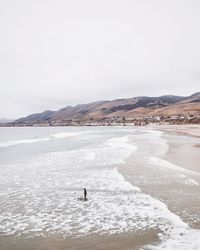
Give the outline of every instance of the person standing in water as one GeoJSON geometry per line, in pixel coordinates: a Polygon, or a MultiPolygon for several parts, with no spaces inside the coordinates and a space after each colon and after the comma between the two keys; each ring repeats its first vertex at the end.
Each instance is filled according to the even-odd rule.
{"type": "Polygon", "coordinates": [[[87,199],[87,191],[85,187],[84,189],[84,201],[88,200],[87,199]]]}

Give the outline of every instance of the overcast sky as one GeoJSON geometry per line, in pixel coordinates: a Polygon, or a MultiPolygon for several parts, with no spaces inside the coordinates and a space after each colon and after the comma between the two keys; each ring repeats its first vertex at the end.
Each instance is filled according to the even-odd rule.
{"type": "Polygon", "coordinates": [[[103,100],[143,95],[154,96],[166,94],[189,95],[200,90],[200,0],[194,0],[64,0],[0,0],[0,117],[16,118],[48,109],[55,110],[67,106],[99,100],[103,100]]]}

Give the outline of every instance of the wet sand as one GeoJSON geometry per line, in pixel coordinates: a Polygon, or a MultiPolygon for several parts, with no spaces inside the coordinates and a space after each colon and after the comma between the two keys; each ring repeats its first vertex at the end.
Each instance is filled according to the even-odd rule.
{"type": "Polygon", "coordinates": [[[68,249],[73,250],[131,250],[135,249],[135,250],[139,249],[143,246],[158,241],[157,234],[158,232],[151,230],[144,232],[138,232],[138,234],[127,234],[111,235],[103,236],[97,235],[89,236],[81,238],[71,238],[69,237],[64,240],[58,240],[57,236],[49,238],[24,239],[16,237],[0,237],[0,250],[64,250],[68,249]]]}
{"type": "MultiPolygon", "coordinates": [[[[137,161],[137,155],[133,156],[129,157],[125,166],[119,168],[119,170],[123,175],[127,181],[140,188],[145,193],[165,203],[168,207],[170,211],[176,214],[192,228],[200,230],[200,216],[199,212],[200,204],[200,186],[184,185],[176,182],[176,177],[168,178],[164,178],[163,172],[156,168],[148,169],[143,162],[141,164],[139,158],[137,161]]],[[[187,170],[194,171],[194,174],[189,172],[186,174],[191,178],[192,178],[200,184],[200,150],[199,146],[200,130],[200,126],[191,127],[187,127],[177,128],[172,127],[162,128],[157,127],[151,129],[159,130],[164,132],[163,137],[169,145],[169,151],[161,158],[187,170]]],[[[141,155],[138,155],[140,159],[141,155]]]]}
{"type": "MultiPolygon", "coordinates": [[[[162,178],[161,173],[152,169],[149,171],[146,166],[138,165],[135,156],[130,156],[126,164],[119,168],[119,172],[122,173],[126,180],[133,184],[133,185],[141,188],[142,192],[149,194],[153,197],[162,201],[166,204],[171,211],[178,215],[193,228],[200,229],[200,222],[199,209],[200,205],[199,186],[180,185],[173,182],[174,180],[168,180],[160,184],[159,180],[162,178]],[[149,178],[147,183],[144,178],[149,178]]],[[[0,250],[62,250],[66,249],[75,250],[122,250],[139,249],[143,246],[149,244],[154,244],[158,243],[158,231],[148,230],[143,232],[115,235],[93,235],[82,238],[71,238],[69,237],[64,240],[58,240],[57,237],[45,238],[26,239],[10,237],[0,237],[0,250]]],[[[161,128],[159,129],[165,132],[163,135],[170,145],[169,150],[163,158],[181,167],[195,171],[200,172],[200,150],[198,141],[200,134],[199,128],[182,128],[180,132],[180,128],[161,128]],[[184,143],[185,139],[185,135],[187,138],[187,143],[184,143]]],[[[200,175],[191,175],[193,178],[200,183],[200,175]]]]}
{"type": "Polygon", "coordinates": [[[185,135],[192,137],[200,138],[200,125],[157,125],[153,126],[148,126],[148,127],[162,131],[166,132],[167,134],[182,135],[184,136],[185,135]]]}
{"type": "MultiPolygon", "coordinates": [[[[192,185],[186,185],[176,182],[176,176],[168,178],[163,176],[163,172],[156,168],[149,169],[138,161],[137,162],[137,155],[135,155],[133,160],[133,156],[129,157],[127,164],[119,169],[127,181],[128,181],[134,185],[140,187],[143,192],[165,203],[168,207],[170,211],[176,214],[191,227],[196,229],[200,229],[200,216],[199,212],[200,202],[200,186],[192,185]]],[[[199,146],[200,136],[200,126],[183,126],[180,128],[179,126],[167,127],[163,126],[159,127],[157,126],[150,129],[160,130],[164,132],[163,137],[169,145],[169,149],[167,153],[161,157],[161,158],[187,170],[195,171],[194,173],[188,171],[187,176],[191,178],[200,184],[200,150],[199,146]]]]}
{"type": "MultiPolygon", "coordinates": [[[[191,177],[200,184],[200,150],[198,142],[200,141],[200,127],[198,126],[193,127],[187,126],[183,126],[185,127],[181,128],[182,132],[181,135],[178,131],[177,135],[180,137],[185,137],[188,139],[184,144],[184,141],[181,142],[177,140],[177,141],[170,137],[169,139],[168,131],[165,132],[164,137],[168,138],[168,141],[170,145],[169,149],[167,153],[163,158],[187,170],[195,171],[198,174],[190,174],[190,178],[191,177]]],[[[200,216],[199,212],[200,204],[200,198],[199,194],[200,190],[200,186],[195,187],[191,186],[187,186],[186,188],[182,190],[183,194],[183,199],[179,200],[178,205],[174,202],[169,203],[172,210],[182,218],[186,222],[193,228],[200,229],[200,216]]]]}

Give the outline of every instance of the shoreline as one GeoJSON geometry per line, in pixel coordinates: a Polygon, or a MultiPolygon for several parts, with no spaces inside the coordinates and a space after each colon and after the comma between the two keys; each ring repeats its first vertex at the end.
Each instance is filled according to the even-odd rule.
{"type": "MultiPolygon", "coordinates": [[[[0,236],[0,250],[36,250],[65,250],[66,248],[72,250],[125,250],[137,250],[147,245],[159,244],[160,242],[158,235],[160,230],[147,229],[140,232],[109,235],[89,235],[84,237],[78,238],[67,237],[66,239],[58,239],[59,237],[54,236],[46,238],[25,239],[12,236],[8,237],[4,236],[0,236]]],[[[196,199],[199,194],[199,187],[195,186],[182,185],[178,184],[169,185],[165,183],[161,185],[153,181],[151,185],[141,181],[144,174],[145,175],[150,178],[159,178],[159,171],[153,172],[149,175],[149,170],[144,166],[143,172],[134,168],[138,163],[133,161],[135,160],[131,154],[123,166],[118,166],[119,173],[130,183],[134,186],[138,186],[142,191],[143,193],[148,194],[167,205],[168,209],[173,213],[177,215],[192,228],[200,229],[200,221],[198,208],[200,207],[200,198],[196,199]],[[137,180],[141,184],[137,185],[137,180]]],[[[198,139],[200,135],[195,130],[195,135],[191,128],[184,127],[179,134],[179,128],[172,129],[168,128],[164,129],[165,128],[151,127],[151,129],[164,132],[162,136],[167,142],[169,145],[169,150],[161,158],[185,169],[200,172],[200,166],[198,163],[200,159],[198,139]],[[187,143],[183,143],[187,137],[188,138],[187,143]],[[194,164],[187,166],[192,161],[194,164]],[[183,140],[178,141],[178,138],[183,140]]],[[[195,176],[191,173],[190,177],[200,183],[200,176],[195,176]]]]}
{"type": "Polygon", "coordinates": [[[187,124],[189,123],[177,124],[164,124],[152,123],[144,125],[137,125],[133,123],[116,123],[110,124],[112,123],[108,123],[102,124],[104,123],[94,124],[87,124],[69,125],[26,125],[11,125],[5,125],[0,123],[0,128],[39,128],[58,127],[126,127],[145,128],[155,128],[159,130],[162,129],[166,130],[167,129],[171,129],[178,130],[183,128],[184,129],[190,128],[195,129],[200,129],[200,123],[195,123],[187,124]]]}
{"type": "Polygon", "coordinates": [[[172,204],[171,206],[172,210],[177,214],[188,224],[192,227],[196,229],[200,230],[200,218],[199,214],[200,200],[199,194],[200,188],[200,150],[198,140],[200,137],[200,131],[190,127],[185,127],[183,132],[172,131],[179,137],[184,137],[188,139],[186,143],[178,141],[170,140],[171,134],[168,130],[164,132],[163,138],[168,138],[169,150],[162,158],[188,171],[187,175],[196,181],[199,185],[195,187],[193,186],[186,186],[183,191],[185,199],[181,200],[177,210],[172,204]],[[185,209],[185,212],[181,211],[185,209]]]}
{"type": "Polygon", "coordinates": [[[166,133],[166,134],[183,135],[196,138],[200,138],[200,124],[193,124],[189,125],[185,124],[177,125],[158,125],[154,124],[156,125],[150,125],[146,127],[151,128],[153,129],[162,131],[166,133]]]}
{"type": "Polygon", "coordinates": [[[146,231],[135,233],[129,233],[109,235],[90,235],[83,237],[78,238],[68,237],[65,239],[58,239],[55,234],[55,237],[41,238],[40,237],[32,239],[25,239],[12,236],[1,236],[0,239],[1,244],[0,246],[0,250],[28,250],[26,249],[33,250],[67,250],[65,249],[75,250],[129,250],[127,249],[134,250],[138,250],[147,245],[152,244],[158,242],[158,238],[157,236],[159,232],[152,230],[146,230],[146,231]]]}
{"type": "MultiPolygon", "coordinates": [[[[190,228],[200,230],[200,218],[199,214],[200,200],[199,193],[200,189],[200,185],[193,185],[193,183],[184,185],[183,183],[175,182],[177,178],[173,176],[173,170],[171,170],[171,177],[169,177],[168,183],[164,181],[163,183],[156,180],[162,179],[162,175],[159,175],[159,169],[151,169],[149,170],[142,166],[138,167],[136,157],[133,153],[127,160],[126,165],[119,167],[119,171],[129,183],[140,188],[142,192],[164,203],[172,213],[178,215],[182,220],[188,224],[190,228]],[[145,178],[149,179],[150,184],[145,182],[145,178]]],[[[167,141],[169,148],[165,154],[159,157],[160,159],[168,162],[181,169],[180,174],[185,175],[186,180],[193,180],[199,184],[200,184],[200,151],[199,144],[197,143],[200,136],[200,127],[193,128],[186,126],[182,127],[180,132],[178,127],[174,128],[152,127],[151,125],[150,129],[165,132],[161,136],[167,141]],[[184,142],[187,137],[187,143],[184,142]]],[[[159,241],[155,244],[159,245],[159,241]]]]}

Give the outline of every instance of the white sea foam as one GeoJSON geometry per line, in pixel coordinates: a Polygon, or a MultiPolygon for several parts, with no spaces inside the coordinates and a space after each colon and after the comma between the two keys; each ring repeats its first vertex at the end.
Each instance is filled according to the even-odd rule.
{"type": "Polygon", "coordinates": [[[186,185],[199,186],[199,183],[193,179],[183,174],[180,174],[180,179],[181,177],[186,185]]]}
{"type": "Polygon", "coordinates": [[[81,134],[85,133],[85,131],[83,132],[70,132],[56,133],[51,135],[51,138],[65,138],[75,136],[81,135],[81,134]]]}
{"type": "Polygon", "coordinates": [[[125,221],[126,217],[123,213],[129,210],[132,202],[131,196],[138,192],[139,188],[133,186],[125,181],[114,166],[124,161],[136,147],[128,145],[128,137],[122,137],[120,138],[110,139],[103,143],[95,147],[69,151],[48,153],[15,165],[8,165],[4,168],[0,179],[1,183],[8,187],[4,192],[1,201],[1,223],[0,228],[3,233],[7,235],[13,234],[18,235],[25,234],[29,236],[34,236],[44,234],[57,234],[62,233],[63,236],[72,235],[81,235],[91,233],[110,233],[126,231],[129,226],[131,214],[122,228],[121,216],[125,221]],[[90,197],[88,203],[81,203],[76,199],[81,195],[80,191],[83,187],[87,187],[90,197]],[[116,224],[117,218],[121,220],[116,224]],[[122,205],[118,208],[119,203],[122,205]],[[119,197],[123,197],[122,201],[119,197]]]}
{"type": "MultiPolygon", "coordinates": [[[[131,144],[127,136],[110,139],[102,143],[69,151],[47,153],[16,164],[7,165],[1,168],[0,183],[1,196],[0,203],[0,230],[2,235],[23,235],[28,237],[56,235],[62,235],[63,237],[74,236],[80,236],[97,233],[100,234],[112,234],[130,232],[143,231],[147,229],[160,230],[159,236],[162,243],[158,246],[148,246],[149,249],[186,249],[190,250],[199,249],[198,240],[200,237],[199,232],[192,229],[176,215],[170,212],[165,204],[141,192],[139,188],[132,185],[125,180],[117,171],[117,166],[124,163],[131,153],[137,150],[136,146],[131,144]],[[82,195],[82,187],[86,187],[88,191],[88,202],[81,202],[77,199],[82,195]]],[[[184,177],[185,173],[178,171],[184,177]]],[[[155,159],[150,163],[155,164],[155,159]]]]}
{"type": "Polygon", "coordinates": [[[150,157],[149,159],[149,163],[157,167],[160,167],[166,170],[171,170],[173,174],[173,176],[176,172],[176,177],[181,180],[184,184],[189,185],[199,186],[199,183],[193,179],[186,175],[186,174],[191,175],[199,175],[199,173],[194,171],[183,168],[172,163],[166,160],[155,157],[150,157]]]}
{"type": "Polygon", "coordinates": [[[5,147],[15,146],[21,144],[27,144],[40,142],[44,141],[48,141],[52,139],[60,139],[70,137],[81,135],[82,134],[86,132],[66,132],[64,133],[57,133],[53,134],[48,137],[35,138],[19,140],[15,140],[6,142],[1,142],[0,144],[0,148],[7,148],[5,147]]]}
{"type": "Polygon", "coordinates": [[[0,147],[5,148],[3,147],[8,147],[17,145],[22,144],[34,143],[42,141],[47,141],[51,138],[35,138],[31,139],[17,140],[16,140],[5,142],[0,143],[0,147]]]}
{"type": "Polygon", "coordinates": [[[134,138],[142,150],[141,153],[143,158],[143,156],[145,157],[149,155],[150,156],[154,155],[158,157],[163,156],[169,149],[169,145],[166,140],[162,137],[163,132],[159,131],[143,129],[142,132],[144,133],[139,133],[134,136],[134,138]]]}
{"type": "Polygon", "coordinates": [[[156,246],[150,245],[143,248],[141,249],[148,250],[164,250],[162,249],[169,250],[174,250],[178,249],[183,250],[199,250],[200,248],[200,232],[197,230],[187,228],[183,228],[183,226],[180,232],[177,230],[174,235],[173,233],[170,238],[164,241],[159,245],[156,246]]]}

